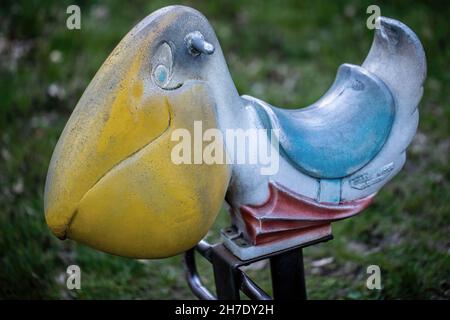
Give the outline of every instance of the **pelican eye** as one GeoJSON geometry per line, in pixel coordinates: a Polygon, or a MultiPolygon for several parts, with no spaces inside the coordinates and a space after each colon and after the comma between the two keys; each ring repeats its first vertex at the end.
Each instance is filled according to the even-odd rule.
{"type": "Polygon", "coordinates": [[[155,54],[152,58],[152,71],[151,73],[154,83],[158,86],[164,89],[168,86],[171,79],[171,75],[173,66],[173,57],[172,50],[169,44],[164,41],[157,49],[155,54]]]}
{"type": "Polygon", "coordinates": [[[164,87],[167,83],[169,76],[169,71],[167,67],[161,64],[156,67],[154,71],[154,78],[155,80],[159,86],[164,87]]]}

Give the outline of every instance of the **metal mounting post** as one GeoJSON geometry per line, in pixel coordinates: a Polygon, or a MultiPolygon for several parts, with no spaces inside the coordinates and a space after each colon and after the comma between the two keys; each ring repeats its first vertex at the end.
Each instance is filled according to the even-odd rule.
{"type": "Polygon", "coordinates": [[[186,275],[188,283],[192,291],[198,298],[208,300],[222,299],[227,300],[239,300],[241,291],[249,298],[255,300],[268,300],[272,299],[269,295],[260,288],[241,268],[242,267],[264,259],[270,259],[273,294],[274,299],[281,300],[293,299],[298,300],[305,300],[307,297],[306,291],[302,249],[305,247],[321,242],[331,240],[333,236],[327,236],[320,239],[281,251],[247,260],[241,260],[235,256],[221,243],[212,245],[203,240],[195,247],[185,253],[185,257],[186,275]],[[214,277],[217,295],[212,294],[202,283],[196,267],[195,258],[195,250],[213,265],[214,277]]]}
{"type": "Polygon", "coordinates": [[[302,248],[298,249],[295,249],[279,255],[274,256],[270,258],[270,264],[272,280],[272,286],[274,299],[281,300],[287,300],[291,299],[302,300],[306,300],[307,296],[304,271],[303,257],[302,248]]]}

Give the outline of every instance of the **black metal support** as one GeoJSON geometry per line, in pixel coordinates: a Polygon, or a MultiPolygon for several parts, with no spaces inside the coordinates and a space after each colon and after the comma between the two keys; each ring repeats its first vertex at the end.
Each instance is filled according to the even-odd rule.
{"type": "Polygon", "coordinates": [[[270,260],[273,293],[274,299],[281,300],[287,300],[291,299],[300,300],[306,300],[307,298],[304,269],[302,249],[295,249],[282,254],[273,256],[270,260]]]}
{"type": "Polygon", "coordinates": [[[232,254],[222,245],[213,248],[212,262],[216,287],[217,294],[217,298],[221,300],[240,300],[240,276],[239,263],[234,259],[230,255],[232,254]]]}
{"type": "Polygon", "coordinates": [[[185,257],[186,275],[188,283],[192,291],[198,298],[208,300],[221,299],[240,300],[240,292],[242,292],[251,299],[258,300],[268,300],[272,298],[249,278],[240,268],[258,261],[266,259],[270,259],[273,293],[275,299],[291,299],[302,300],[307,299],[305,281],[302,248],[321,242],[330,240],[333,236],[326,236],[326,237],[285,250],[245,261],[241,260],[232,254],[222,243],[213,245],[208,244],[206,241],[202,241],[194,248],[186,252],[185,257]],[[217,297],[212,294],[202,283],[198,274],[195,262],[195,250],[199,253],[213,265],[214,276],[216,288],[217,297]]]}

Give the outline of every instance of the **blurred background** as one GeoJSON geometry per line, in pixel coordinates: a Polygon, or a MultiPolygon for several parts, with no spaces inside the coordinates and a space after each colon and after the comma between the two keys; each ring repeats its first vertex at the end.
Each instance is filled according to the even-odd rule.
{"type": "MultiPolygon", "coordinates": [[[[333,224],[335,240],[304,249],[308,293],[310,299],[450,299],[450,174],[450,94],[450,4],[445,1],[240,1],[190,1],[180,2],[204,12],[216,30],[231,72],[240,93],[254,95],[276,105],[290,107],[306,106],[321,96],[331,84],[341,63],[361,64],[369,50],[374,33],[366,28],[367,6],[374,3],[380,6],[382,15],[398,19],[412,28],[422,41],[427,55],[428,75],[420,108],[420,124],[403,171],[379,193],[372,206],[357,217],[333,224]],[[382,290],[366,289],[366,267],[372,264],[380,265],[382,275],[382,290]]],[[[185,281],[181,256],[160,260],[132,260],[101,253],[70,241],[58,241],[45,226],[43,208],[43,193],[46,174],[52,151],[71,112],[90,80],[117,43],[136,23],[156,9],[172,3],[158,0],[110,1],[18,1],[2,0],[0,4],[0,299],[55,299],[169,299],[194,298],[185,281]],[[73,263],[82,269],[81,290],[70,291],[66,287],[66,267],[73,263]],[[75,3],[81,7],[81,30],[66,29],[67,7],[75,3]]],[[[268,265],[262,261],[246,271],[270,293],[270,277],[268,265]]],[[[222,211],[207,240],[216,241],[218,229],[228,224],[227,214],[222,211]]],[[[211,267],[200,261],[200,270],[208,287],[213,283],[211,267]]]]}

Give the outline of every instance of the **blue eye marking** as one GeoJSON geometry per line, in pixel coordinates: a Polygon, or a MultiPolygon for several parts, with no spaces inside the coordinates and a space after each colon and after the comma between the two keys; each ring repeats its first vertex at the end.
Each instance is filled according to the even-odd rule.
{"type": "Polygon", "coordinates": [[[166,67],[162,65],[158,65],[155,70],[155,71],[154,75],[156,80],[160,85],[164,85],[167,80],[168,76],[167,68],[166,67]]]}

